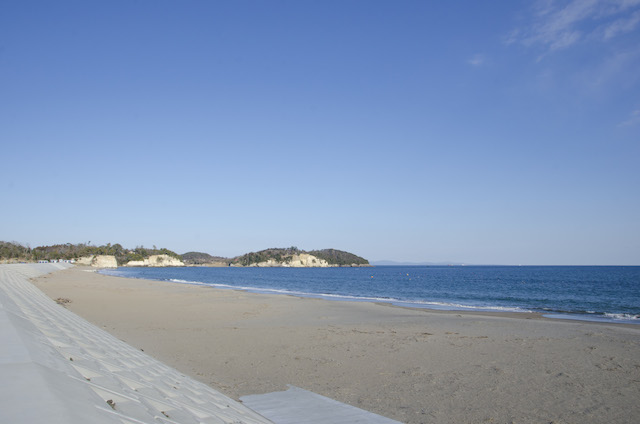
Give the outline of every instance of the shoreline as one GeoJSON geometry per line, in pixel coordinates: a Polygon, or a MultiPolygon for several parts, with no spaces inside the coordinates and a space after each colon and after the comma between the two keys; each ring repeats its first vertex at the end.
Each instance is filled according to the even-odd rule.
{"type": "Polygon", "coordinates": [[[636,400],[640,394],[640,332],[638,325],[550,319],[528,313],[445,311],[364,302],[332,301],[322,299],[263,294],[206,286],[108,276],[77,267],[36,278],[33,283],[53,299],[68,299],[67,308],[144,352],[236,399],[244,395],[286,390],[287,383],[402,422],[533,422],[552,421],[587,422],[632,422],[640,413],[636,400]]]}
{"type": "Polygon", "coordinates": [[[108,277],[183,285],[209,288],[215,290],[227,291],[228,290],[236,292],[272,296],[286,296],[294,298],[319,300],[329,302],[364,303],[368,303],[384,307],[397,308],[439,314],[451,314],[474,315],[499,318],[500,317],[519,319],[539,319],[543,320],[576,321],[589,324],[597,324],[627,326],[640,329],[637,324],[624,322],[591,320],[585,319],[568,319],[547,317],[546,313],[530,311],[508,311],[475,309],[471,307],[463,309],[442,309],[418,306],[412,306],[411,302],[401,301],[383,301],[376,299],[342,297],[338,295],[331,297],[322,294],[285,292],[280,293],[258,288],[241,288],[230,286],[223,287],[216,285],[193,281],[156,280],[147,278],[127,277],[106,274],[102,273],[102,269],[86,269],[85,271],[108,277]]]}
{"type": "MultiPolygon", "coordinates": [[[[359,297],[360,296],[293,291],[285,289],[274,289],[244,286],[238,287],[230,285],[207,283],[197,281],[160,279],[152,281],[163,281],[177,284],[198,285],[223,290],[237,290],[249,293],[276,295],[285,295],[303,298],[345,302],[368,302],[378,304],[418,310],[425,310],[431,312],[443,312],[467,314],[467,313],[494,316],[510,316],[517,317],[523,314],[537,318],[566,321],[574,321],[605,324],[640,326],[640,316],[633,318],[628,317],[622,318],[618,317],[622,313],[608,313],[604,312],[596,313],[576,312],[556,310],[523,309],[518,306],[478,306],[450,303],[402,300],[393,298],[359,297]]],[[[96,268],[95,272],[102,275],[127,278],[148,280],[152,279],[125,275],[109,274],[108,270],[96,268]]]]}

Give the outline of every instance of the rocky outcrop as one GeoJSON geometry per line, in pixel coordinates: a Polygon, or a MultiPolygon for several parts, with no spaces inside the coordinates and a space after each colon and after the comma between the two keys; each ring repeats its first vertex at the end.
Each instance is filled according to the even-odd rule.
{"type": "Polygon", "coordinates": [[[109,255],[96,255],[93,259],[91,265],[92,267],[105,268],[117,268],[118,266],[115,256],[109,255]]]}
{"type": "Polygon", "coordinates": [[[289,267],[327,267],[332,266],[325,260],[321,259],[309,254],[303,253],[298,255],[293,255],[289,263],[289,267]]]}
{"type": "Polygon", "coordinates": [[[257,263],[250,264],[251,267],[330,267],[335,266],[330,264],[325,260],[321,259],[309,254],[301,253],[302,254],[293,255],[282,261],[277,261],[273,259],[257,263]]]}
{"type": "Polygon", "coordinates": [[[92,256],[88,256],[79,258],[74,262],[78,265],[83,265],[95,267],[100,268],[117,268],[118,266],[115,256],[109,255],[96,255],[92,256]]]}
{"type": "Polygon", "coordinates": [[[90,266],[93,259],[93,256],[87,256],[85,257],[81,257],[76,259],[75,262],[76,265],[83,265],[90,266]]]}
{"type": "Polygon", "coordinates": [[[182,261],[178,259],[165,254],[160,255],[152,255],[145,259],[141,261],[130,261],[124,266],[133,267],[181,267],[186,265],[182,261]]]}

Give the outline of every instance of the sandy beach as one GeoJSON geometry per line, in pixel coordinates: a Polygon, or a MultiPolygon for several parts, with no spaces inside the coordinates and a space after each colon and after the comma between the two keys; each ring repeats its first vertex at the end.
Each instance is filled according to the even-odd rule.
{"type": "Polygon", "coordinates": [[[544,319],[534,314],[485,314],[418,310],[361,302],[342,302],[248,293],[200,286],[103,276],[87,268],[76,267],[34,279],[33,283],[53,299],[60,299],[65,307],[140,350],[236,399],[245,395],[285,390],[288,383],[405,423],[633,423],[640,420],[640,326],[605,324],[544,319]]]}

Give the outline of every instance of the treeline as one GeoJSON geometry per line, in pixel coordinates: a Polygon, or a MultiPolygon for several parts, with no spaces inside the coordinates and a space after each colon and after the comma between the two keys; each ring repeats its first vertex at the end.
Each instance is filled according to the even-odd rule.
{"type": "Polygon", "coordinates": [[[325,260],[331,264],[343,266],[355,264],[358,265],[367,265],[369,264],[368,260],[354,254],[344,251],[333,249],[324,249],[320,250],[316,250],[310,251],[308,253],[321,259],[325,260]]]}
{"type": "Polygon", "coordinates": [[[198,265],[217,263],[223,263],[244,266],[271,260],[281,263],[291,262],[292,256],[306,253],[327,261],[331,265],[345,266],[356,265],[368,265],[369,263],[366,259],[351,253],[335,249],[314,250],[307,252],[294,246],[286,248],[271,248],[256,252],[252,252],[233,258],[225,258],[198,252],[190,252],[180,255],[166,248],[147,248],[140,246],[133,249],[124,248],[121,244],[109,244],[98,246],[87,243],[73,244],[69,243],[31,248],[15,242],[0,241],[0,261],[34,261],[69,260],[96,255],[113,255],[120,266],[131,261],[141,261],[150,256],[164,254],[182,260],[187,264],[198,265]]]}
{"type": "Polygon", "coordinates": [[[15,242],[8,242],[0,241],[0,260],[8,260],[12,259],[19,260],[29,260],[31,253],[31,249],[20,244],[15,242]]]}
{"type": "Polygon", "coordinates": [[[214,263],[224,263],[228,265],[231,263],[231,259],[226,258],[217,256],[213,256],[207,253],[199,252],[188,252],[181,255],[182,260],[185,264],[194,265],[204,265],[214,263]]]}
{"type": "Polygon", "coordinates": [[[66,260],[76,259],[83,257],[97,255],[110,255],[115,256],[118,264],[124,264],[133,260],[142,260],[152,255],[156,255],[165,254],[180,259],[180,255],[165,248],[156,249],[155,245],[152,249],[139,246],[133,249],[127,249],[119,244],[109,244],[98,246],[83,243],[77,244],[68,243],[49,246],[40,246],[33,248],[27,247],[15,242],[8,242],[0,241],[0,260],[35,261],[48,261],[61,259],[66,260]]]}
{"type": "Polygon", "coordinates": [[[252,252],[233,258],[231,262],[239,265],[246,266],[256,263],[264,262],[270,260],[274,260],[278,262],[287,262],[287,259],[291,259],[291,256],[305,252],[294,246],[287,248],[271,248],[256,252],[252,252]]]}

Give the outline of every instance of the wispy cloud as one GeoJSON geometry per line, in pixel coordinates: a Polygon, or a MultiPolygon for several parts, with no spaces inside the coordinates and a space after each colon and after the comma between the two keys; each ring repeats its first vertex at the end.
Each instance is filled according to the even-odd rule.
{"type": "Polygon", "coordinates": [[[579,85],[585,94],[599,94],[607,96],[611,95],[613,90],[617,91],[621,94],[625,93],[635,98],[633,93],[640,82],[640,74],[637,69],[640,69],[640,45],[633,48],[619,48],[609,49],[597,59],[588,65],[582,63],[577,67],[572,70],[570,75],[572,82],[579,85]]]}
{"type": "Polygon", "coordinates": [[[468,59],[467,63],[475,67],[481,66],[485,63],[485,59],[484,55],[480,54],[476,54],[469,59],[468,59]]]}
{"type": "Polygon", "coordinates": [[[627,19],[622,18],[615,21],[605,26],[603,30],[603,36],[604,40],[610,39],[620,34],[630,32],[637,28],[640,23],[640,10],[633,12],[627,19]]]}
{"type": "MultiPolygon", "coordinates": [[[[640,77],[640,0],[536,0],[520,17],[520,23],[506,38],[506,44],[523,46],[528,54],[534,55],[541,64],[535,68],[538,74],[537,80],[545,93],[554,93],[561,90],[574,101],[587,102],[595,106],[619,109],[623,105],[634,104],[637,97],[640,77]]],[[[618,127],[633,127],[634,131],[640,124],[640,109],[636,108],[630,114],[625,116],[626,108],[618,118],[618,127]]]]}
{"type": "Polygon", "coordinates": [[[628,119],[624,121],[619,124],[620,127],[626,127],[640,125],[640,109],[635,109],[637,110],[632,111],[628,119]]]}
{"type": "Polygon", "coordinates": [[[547,52],[552,52],[567,48],[581,41],[597,39],[604,41],[608,41],[616,37],[634,30],[640,26],[640,0],[539,0],[534,6],[528,18],[522,27],[514,29],[506,39],[507,44],[518,43],[531,47],[535,46],[540,47],[547,52]]]}

